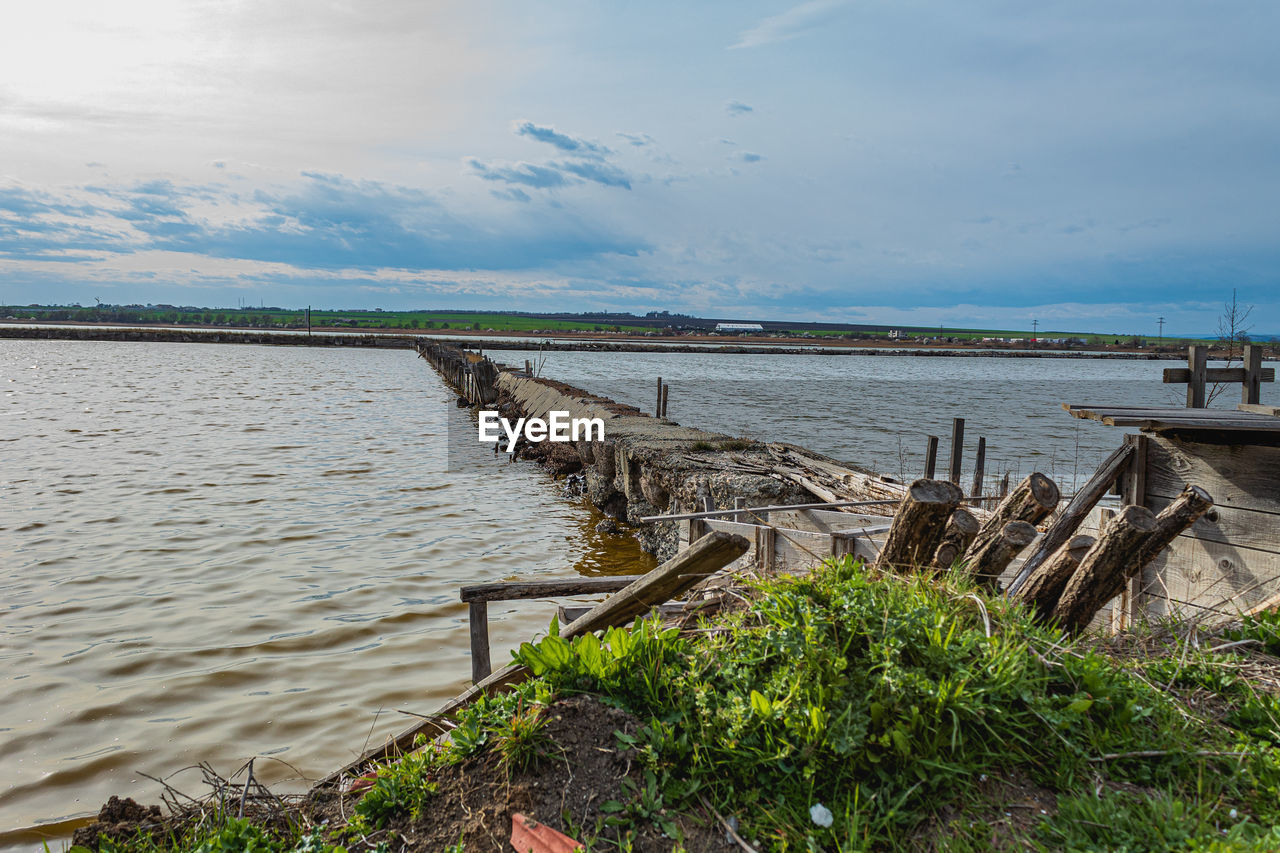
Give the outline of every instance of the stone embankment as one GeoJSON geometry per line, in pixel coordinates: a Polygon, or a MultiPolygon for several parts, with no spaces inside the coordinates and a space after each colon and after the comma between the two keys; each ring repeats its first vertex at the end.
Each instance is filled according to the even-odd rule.
{"type": "Polygon", "coordinates": [[[581,476],[584,492],[595,506],[610,516],[634,526],[643,548],[666,560],[676,552],[679,533],[675,522],[639,523],[643,517],[733,507],[737,498],[753,506],[833,501],[898,499],[904,492],[900,484],[797,447],[751,441],[725,434],[685,426],[643,413],[635,408],[550,379],[534,377],[453,346],[432,342],[420,343],[419,352],[460,395],[460,404],[495,409],[511,421],[521,417],[547,418],[552,410],[566,412],[570,418],[600,418],[604,423],[603,441],[519,443],[511,451],[518,457],[540,461],[556,474],[581,476]]]}
{"type": "Polygon", "coordinates": [[[373,334],[341,334],[264,332],[240,330],[164,329],[136,328],[106,328],[90,326],[25,327],[0,325],[0,338],[138,342],[148,343],[163,342],[245,344],[281,346],[346,347],[414,349],[415,337],[405,335],[373,334]]]}

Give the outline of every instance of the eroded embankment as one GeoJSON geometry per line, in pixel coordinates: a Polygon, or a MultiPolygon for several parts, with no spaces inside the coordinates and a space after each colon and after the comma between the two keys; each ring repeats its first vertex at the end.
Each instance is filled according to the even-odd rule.
{"type": "Polygon", "coordinates": [[[759,442],[687,426],[648,415],[635,408],[550,379],[525,375],[453,346],[429,343],[419,345],[419,352],[469,404],[497,410],[511,421],[524,417],[548,418],[551,411],[567,412],[569,418],[600,418],[604,423],[604,440],[529,443],[520,439],[512,450],[516,457],[540,461],[557,475],[582,475],[584,492],[596,507],[612,517],[636,526],[636,534],[645,549],[666,560],[676,552],[679,534],[676,522],[639,523],[643,517],[701,511],[709,505],[720,508],[733,507],[737,498],[753,506],[831,501],[897,499],[902,487],[890,478],[880,477],[800,448],[759,442]]]}

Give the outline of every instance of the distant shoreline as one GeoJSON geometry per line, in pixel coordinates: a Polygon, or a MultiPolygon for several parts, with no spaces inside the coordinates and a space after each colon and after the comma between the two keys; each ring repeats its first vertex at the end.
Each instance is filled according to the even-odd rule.
{"type": "Polygon", "coordinates": [[[778,339],[760,338],[726,340],[712,336],[650,338],[593,333],[557,333],[552,337],[515,332],[491,333],[467,330],[436,331],[364,330],[357,332],[339,328],[315,328],[309,335],[304,331],[272,331],[202,326],[154,328],[75,323],[29,325],[10,322],[0,323],[0,339],[250,344],[254,345],[342,347],[390,349],[414,349],[419,341],[455,337],[467,338],[459,343],[467,347],[494,350],[528,350],[602,352],[634,352],[793,355],[934,356],[953,357],[1107,359],[1184,361],[1183,351],[1157,352],[1119,348],[1103,350],[1017,349],[961,344],[927,345],[894,345],[887,343],[837,343],[816,339],[797,345],[779,344],[778,339]],[[498,334],[519,340],[492,340],[485,334],[498,334]]]}

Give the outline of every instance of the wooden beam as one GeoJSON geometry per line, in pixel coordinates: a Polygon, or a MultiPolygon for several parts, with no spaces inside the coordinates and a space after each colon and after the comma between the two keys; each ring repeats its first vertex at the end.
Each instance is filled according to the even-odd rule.
{"type": "Polygon", "coordinates": [[[474,602],[548,598],[578,595],[586,595],[615,592],[644,576],[638,575],[624,575],[626,576],[584,577],[535,581],[489,583],[463,586],[460,591],[460,600],[464,602],[474,602]]]}
{"type": "Polygon", "coordinates": [[[1068,542],[1084,520],[1117,479],[1135,451],[1134,445],[1126,441],[1108,456],[1085,484],[1079,490],[1046,532],[1041,541],[1024,563],[1009,586],[1009,595],[1016,595],[1032,573],[1050,556],[1068,542]]]}
{"type": "Polygon", "coordinates": [[[1207,348],[1202,345],[1190,345],[1188,359],[1188,369],[1189,373],[1186,403],[1187,408],[1204,408],[1206,404],[1205,390],[1207,363],[1207,348]]]}
{"type": "Polygon", "coordinates": [[[487,606],[486,600],[472,600],[469,604],[469,626],[473,683],[479,683],[492,673],[488,629],[487,606]]]}
{"type": "MultiPolygon", "coordinates": [[[[1260,404],[1260,383],[1266,380],[1262,366],[1262,348],[1254,345],[1245,345],[1243,353],[1243,368],[1245,376],[1242,382],[1242,392],[1241,403],[1252,405],[1260,404]]],[[[1274,381],[1274,369],[1271,369],[1272,377],[1270,381],[1274,381]]]]}
{"type": "MultiPolygon", "coordinates": [[[[1248,383],[1250,376],[1247,367],[1205,368],[1205,381],[1212,383],[1248,383]]],[[[1189,368],[1165,368],[1163,372],[1162,380],[1164,384],[1182,384],[1188,382],[1191,374],[1189,368]]],[[[1261,351],[1258,351],[1259,363],[1257,370],[1257,382],[1275,382],[1275,368],[1262,368],[1260,364],[1261,351]]],[[[1242,402],[1258,402],[1248,400],[1242,399],[1242,402]]]]}
{"type": "Polygon", "coordinates": [[[982,493],[983,477],[984,473],[986,449],[986,441],[985,437],[979,437],[974,474],[972,483],[971,494],[972,497],[980,497],[982,493]]]}

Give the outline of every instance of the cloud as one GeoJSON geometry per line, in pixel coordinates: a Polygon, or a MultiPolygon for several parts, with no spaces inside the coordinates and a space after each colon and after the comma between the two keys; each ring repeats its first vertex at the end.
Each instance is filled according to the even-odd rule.
{"type": "Polygon", "coordinates": [[[630,190],[631,186],[630,179],[626,172],[610,164],[593,162],[578,162],[569,161],[553,164],[560,169],[592,182],[606,186],[618,187],[630,190]]]}
{"type": "Polygon", "coordinates": [[[634,133],[618,132],[616,135],[628,141],[630,145],[637,147],[642,147],[652,145],[655,141],[653,137],[646,133],[634,133]]]}
{"type": "Polygon", "coordinates": [[[753,112],[754,108],[752,106],[737,100],[733,100],[726,103],[725,107],[727,112],[731,116],[738,116],[753,112]]]}
{"type": "Polygon", "coordinates": [[[577,156],[596,159],[601,159],[611,153],[610,149],[596,143],[557,132],[554,128],[537,125],[530,121],[516,122],[515,128],[517,135],[526,136],[577,156]]]}
{"type": "Polygon", "coordinates": [[[741,34],[737,43],[731,45],[730,49],[744,49],[792,39],[818,27],[834,18],[849,5],[849,0],[810,0],[777,15],[766,18],[741,34]]]}
{"type": "Polygon", "coordinates": [[[553,167],[521,162],[511,166],[493,166],[484,163],[475,158],[470,158],[467,162],[478,176],[485,180],[524,185],[541,189],[564,186],[568,182],[563,173],[553,167]]]}
{"type": "Polygon", "coordinates": [[[742,161],[748,163],[754,163],[759,162],[765,158],[763,156],[752,152],[743,152],[739,155],[742,161]]]}

